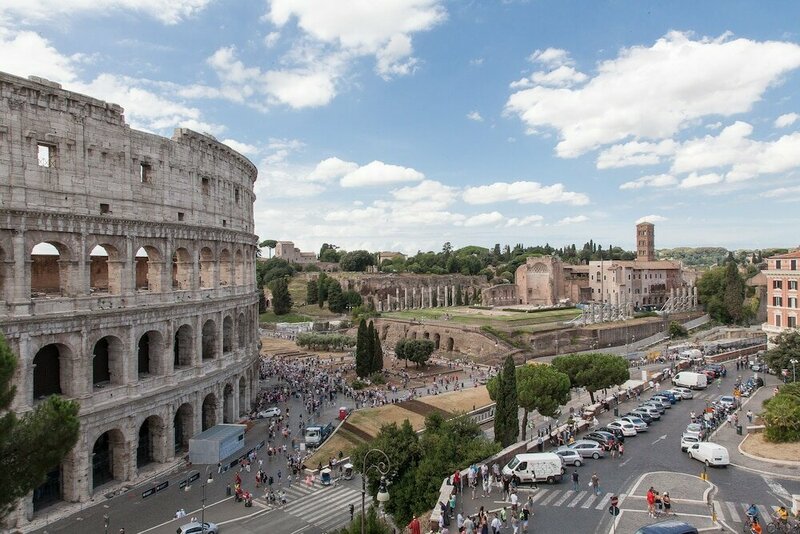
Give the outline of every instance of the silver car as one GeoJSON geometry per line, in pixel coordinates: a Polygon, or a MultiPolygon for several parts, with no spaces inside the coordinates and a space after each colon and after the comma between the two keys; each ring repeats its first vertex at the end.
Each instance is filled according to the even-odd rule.
{"type": "Polygon", "coordinates": [[[600,443],[592,440],[578,440],[568,446],[568,448],[575,450],[584,458],[589,458],[598,459],[605,456],[605,451],[600,443]]]}
{"type": "Polygon", "coordinates": [[[177,534],[218,534],[219,530],[216,524],[209,522],[202,523],[195,521],[180,526],[177,530],[177,534]]]}
{"type": "Polygon", "coordinates": [[[572,449],[567,446],[561,446],[554,452],[561,457],[564,465],[572,465],[578,467],[582,465],[582,458],[583,458],[577,450],[572,449]]]}
{"type": "Polygon", "coordinates": [[[676,387],[671,390],[672,391],[676,394],[680,394],[683,399],[692,399],[693,397],[693,391],[690,389],[682,387],[676,387]]]}

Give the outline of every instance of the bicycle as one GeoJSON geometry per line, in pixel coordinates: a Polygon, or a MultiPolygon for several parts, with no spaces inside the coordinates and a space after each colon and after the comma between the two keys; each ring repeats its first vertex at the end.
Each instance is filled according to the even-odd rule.
{"type": "Polygon", "coordinates": [[[749,515],[746,515],[745,518],[742,529],[743,534],[751,534],[752,532],[752,527],[754,523],[753,517],[749,515]]]}
{"type": "Polygon", "coordinates": [[[788,534],[800,533],[800,526],[797,522],[793,522],[790,520],[785,521],[781,519],[776,515],[772,515],[770,518],[770,522],[766,524],[766,531],[771,534],[777,533],[788,534]]]}

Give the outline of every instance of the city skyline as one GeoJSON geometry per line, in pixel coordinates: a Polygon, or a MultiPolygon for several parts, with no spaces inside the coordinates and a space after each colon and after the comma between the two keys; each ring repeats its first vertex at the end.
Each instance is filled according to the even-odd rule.
{"type": "Polygon", "coordinates": [[[256,233],[263,239],[292,240],[300,249],[316,251],[324,241],[349,249],[417,251],[438,250],[446,240],[456,246],[510,243],[565,245],[589,240],[635,250],[633,224],[645,218],[657,224],[656,247],[723,246],[730,249],[796,247],[797,210],[790,209],[800,192],[800,111],[795,94],[800,84],[800,39],[792,26],[800,7],[787,1],[768,11],[751,2],[711,2],[686,10],[656,3],[544,4],[529,2],[461,3],[432,0],[388,1],[374,4],[276,0],[246,6],[209,0],[151,0],[134,5],[124,0],[59,3],[51,0],[9,1],[0,6],[0,70],[23,76],[42,76],[77,91],[124,106],[130,126],[169,137],[179,125],[209,133],[251,159],[259,167],[255,209],[256,233]]]}

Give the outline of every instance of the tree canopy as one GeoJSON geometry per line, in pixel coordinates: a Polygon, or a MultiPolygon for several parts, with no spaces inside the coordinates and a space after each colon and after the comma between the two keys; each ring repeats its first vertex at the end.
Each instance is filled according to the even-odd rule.
{"type": "Polygon", "coordinates": [[[383,353],[380,340],[373,322],[360,319],[358,327],[356,341],[355,361],[356,365],[356,373],[358,377],[367,377],[383,369],[383,353]]]}
{"type": "Polygon", "coordinates": [[[286,278],[277,278],[272,281],[269,286],[272,293],[272,304],[275,315],[284,315],[289,313],[293,304],[291,296],[288,289],[288,283],[286,278]]]}
{"type": "Polygon", "coordinates": [[[0,414],[0,463],[0,486],[3,490],[0,494],[0,524],[13,508],[17,499],[22,498],[44,482],[48,473],[59,465],[79,439],[79,403],[53,395],[37,404],[33,410],[19,418],[9,410],[17,388],[11,383],[19,361],[7,344],[5,338],[0,334],[0,414]]]}
{"type": "Polygon", "coordinates": [[[763,405],[764,409],[762,414],[765,424],[765,440],[773,442],[793,442],[800,441],[800,384],[795,382],[780,387],[778,394],[764,401],[763,405]]]}
{"type": "Polygon", "coordinates": [[[375,259],[373,254],[365,250],[354,250],[356,251],[347,252],[342,255],[339,261],[340,267],[342,271],[361,272],[365,271],[367,267],[375,264],[375,259]]]}
{"type": "Polygon", "coordinates": [[[628,362],[622,357],[617,355],[600,353],[591,353],[587,354],[574,354],[559,356],[553,359],[552,366],[569,377],[570,382],[573,387],[585,387],[590,394],[591,403],[595,402],[594,393],[599,390],[624,383],[630,377],[628,362]]]}
{"type": "Polygon", "coordinates": [[[398,359],[406,361],[406,365],[410,361],[418,366],[424,366],[434,351],[436,346],[433,341],[425,339],[411,339],[401,338],[395,346],[395,355],[398,359]]]}
{"type": "Polygon", "coordinates": [[[543,416],[556,418],[559,407],[566,404],[570,397],[570,382],[568,376],[549,365],[523,365],[517,369],[517,374],[516,378],[518,403],[524,410],[520,439],[526,440],[526,430],[529,413],[535,410],[543,416]]]}
{"type": "Polygon", "coordinates": [[[280,258],[272,258],[267,261],[256,261],[256,281],[259,288],[267,286],[275,279],[280,278],[290,277],[297,271],[294,267],[286,261],[280,258]]]}
{"type": "Polygon", "coordinates": [[[800,371],[800,332],[796,331],[787,331],[780,334],[776,339],[776,347],[766,352],[764,359],[769,367],[780,371],[784,369],[788,370],[787,381],[795,381],[795,374],[790,360],[794,359],[799,361],[795,366],[795,371],[800,371]]]}
{"type": "Polygon", "coordinates": [[[497,381],[494,389],[495,395],[491,397],[496,403],[495,411],[494,426],[495,441],[499,443],[502,447],[506,447],[515,442],[519,432],[518,405],[515,362],[510,354],[506,359],[501,374],[496,376],[497,381]]]}
{"type": "Polygon", "coordinates": [[[705,310],[714,320],[724,324],[742,323],[748,321],[752,315],[751,307],[744,307],[745,288],[744,280],[739,272],[733,257],[730,255],[724,266],[712,268],[705,272],[697,282],[698,293],[699,299],[705,310]]]}

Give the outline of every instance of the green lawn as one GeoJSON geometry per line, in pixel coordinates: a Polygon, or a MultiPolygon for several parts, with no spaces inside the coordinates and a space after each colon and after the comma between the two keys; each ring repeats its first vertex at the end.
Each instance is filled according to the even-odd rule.
{"type": "Polygon", "coordinates": [[[293,312],[283,315],[275,315],[271,310],[265,313],[259,315],[259,321],[263,323],[290,323],[307,322],[312,320],[312,318],[308,316],[293,312]]]}

